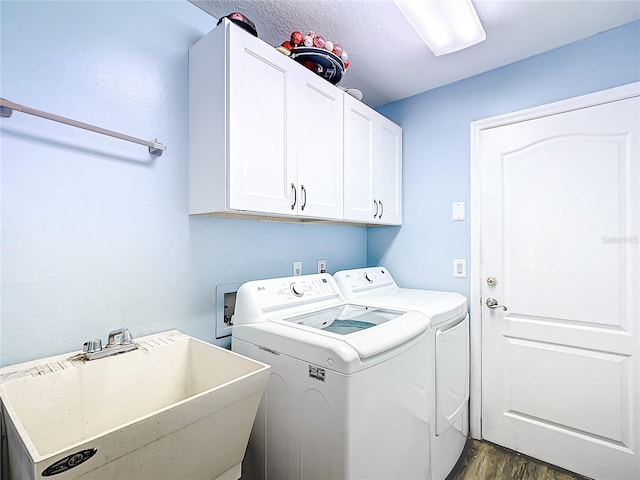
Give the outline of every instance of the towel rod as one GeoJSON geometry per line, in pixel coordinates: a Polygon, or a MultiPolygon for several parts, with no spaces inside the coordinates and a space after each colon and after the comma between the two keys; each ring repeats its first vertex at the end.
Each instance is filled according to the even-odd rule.
{"type": "Polygon", "coordinates": [[[57,115],[35,109],[28,107],[0,98],[0,116],[5,117],[11,117],[13,110],[69,125],[112,137],[146,146],[148,147],[150,153],[157,156],[161,156],[162,152],[166,150],[166,146],[160,143],[156,139],[152,142],[99,127],[57,115]]]}

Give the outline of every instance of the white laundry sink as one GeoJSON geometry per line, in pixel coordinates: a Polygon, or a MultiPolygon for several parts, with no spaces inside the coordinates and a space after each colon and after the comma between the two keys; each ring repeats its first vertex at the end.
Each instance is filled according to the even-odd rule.
{"type": "Polygon", "coordinates": [[[0,369],[0,397],[2,401],[2,417],[8,440],[7,452],[2,452],[5,475],[8,461],[11,480],[43,479],[55,474],[55,480],[84,479],[190,479],[237,479],[256,412],[270,373],[270,367],[222,348],[211,345],[175,331],[134,339],[141,346],[136,350],[91,361],[69,360],[76,352],[0,369]]]}

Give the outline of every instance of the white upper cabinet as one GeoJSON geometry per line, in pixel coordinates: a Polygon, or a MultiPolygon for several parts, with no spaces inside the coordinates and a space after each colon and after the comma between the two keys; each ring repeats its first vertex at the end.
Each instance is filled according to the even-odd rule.
{"type": "Polygon", "coordinates": [[[299,197],[298,214],[304,216],[337,220],[342,219],[343,207],[343,92],[316,74],[303,68],[296,90],[297,97],[294,121],[296,125],[299,197]]]}
{"type": "Polygon", "coordinates": [[[378,113],[374,130],[374,199],[378,200],[379,206],[378,221],[383,224],[396,225],[402,225],[402,128],[378,113]]]}
{"type": "MultiPolygon", "coordinates": [[[[227,209],[240,210],[289,215],[297,213],[291,206],[296,195],[290,185],[296,183],[297,169],[296,139],[294,118],[290,113],[295,104],[294,93],[295,79],[286,58],[263,42],[258,41],[243,30],[230,23],[226,25],[228,43],[226,90],[227,134],[228,138],[226,162],[229,176],[227,209]]],[[[225,96],[222,89],[207,94],[225,96]]]]}
{"type": "Polygon", "coordinates": [[[240,211],[281,215],[297,215],[295,208],[297,173],[295,125],[291,111],[294,103],[292,92],[295,82],[290,67],[292,62],[267,44],[259,40],[226,20],[191,48],[189,56],[189,213],[231,213],[240,211]]]}
{"type": "Polygon", "coordinates": [[[267,217],[396,224],[401,223],[400,181],[401,167],[401,134],[398,127],[322,78],[225,19],[221,24],[195,44],[189,51],[189,214],[253,215],[267,217]],[[360,109],[374,119],[368,127],[348,112],[347,104],[360,109]],[[345,205],[345,181],[353,192],[349,209],[345,205]],[[371,127],[371,135],[360,130],[371,127]],[[348,165],[344,164],[344,155],[349,155],[348,165]]]}
{"type": "Polygon", "coordinates": [[[345,94],[344,105],[344,220],[349,221],[364,222],[374,224],[401,225],[402,221],[402,129],[369,107],[345,94]]]}

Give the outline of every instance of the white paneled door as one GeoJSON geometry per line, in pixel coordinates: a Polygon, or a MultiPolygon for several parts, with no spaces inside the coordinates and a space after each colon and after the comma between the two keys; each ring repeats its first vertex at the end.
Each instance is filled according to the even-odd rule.
{"type": "Polygon", "coordinates": [[[481,336],[482,438],[596,479],[640,479],[640,239],[640,98],[634,95],[615,101],[591,95],[591,103],[557,113],[543,112],[509,124],[479,130],[478,168],[479,192],[479,253],[481,336]]]}

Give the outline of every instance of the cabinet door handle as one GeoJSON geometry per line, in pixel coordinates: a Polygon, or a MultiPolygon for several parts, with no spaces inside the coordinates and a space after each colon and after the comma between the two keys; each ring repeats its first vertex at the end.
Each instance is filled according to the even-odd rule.
{"type": "Polygon", "coordinates": [[[384,213],[384,209],[383,202],[381,201],[379,201],[380,209],[380,213],[378,217],[380,219],[381,219],[384,213]]]}
{"type": "Polygon", "coordinates": [[[307,192],[304,186],[305,185],[301,185],[301,197],[303,194],[303,202],[301,206],[301,210],[304,210],[306,206],[307,202],[307,192]]]}
{"type": "Polygon", "coordinates": [[[296,187],[294,183],[291,183],[291,189],[292,187],[294,197],[293,202],[291,205],[291,209],[294,210],[297,202],[297,192],[296,187]]]}
{"type": "Polygon", "coordinates": [[[373,217],[374,219],[378,218],[379,206],[378,201],[374,199],[374,201],[373,199],[376,209],[375,213],[373,217]]]}

